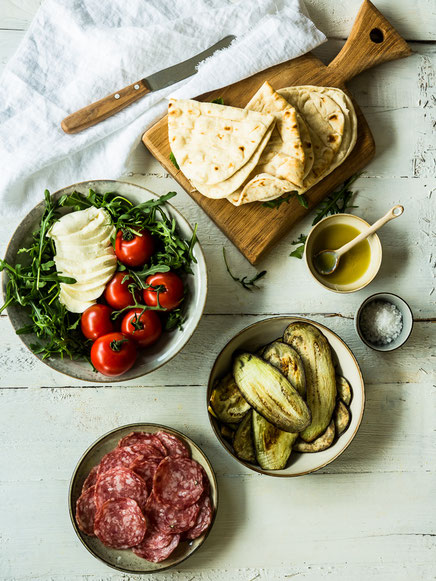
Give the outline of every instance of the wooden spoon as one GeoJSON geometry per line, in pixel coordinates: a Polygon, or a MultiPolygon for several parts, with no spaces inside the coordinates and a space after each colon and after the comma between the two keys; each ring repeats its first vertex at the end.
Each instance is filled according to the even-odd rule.
{"type": "Polygon", "coordinates": [[[335,271],[339,263],[340,257],[383,226],[385,224],[391,220],[401,216],[404,210],[404,206],[397,205],[392,208],[388,212],[365,231],[360,233],[358,236],[337,250],[323,250],[314,257],[314,265],[319,274],[324,275],[330,275],[335,271]]]}

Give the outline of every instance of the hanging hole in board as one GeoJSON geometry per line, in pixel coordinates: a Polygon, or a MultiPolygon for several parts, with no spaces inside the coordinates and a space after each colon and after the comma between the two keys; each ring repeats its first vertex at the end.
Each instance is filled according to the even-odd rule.
{"type": "Polygon", "coordinates": [[[372,42],[377,43],[377,44],[383,42],[384,38],[384,36],[383,31],[378,28],[375,28],[370,31],[370,35],[369,35],[372,42]]]}

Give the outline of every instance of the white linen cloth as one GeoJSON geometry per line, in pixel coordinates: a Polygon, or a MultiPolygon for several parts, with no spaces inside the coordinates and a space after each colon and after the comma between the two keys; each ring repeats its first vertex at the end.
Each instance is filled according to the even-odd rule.
{"type": "Polygon", "coordinates": [[[145,129],[165,113],[168,96],[188,98],[230,84],[266,68],[307,52],[326,40],[308,17],[299,0],[44,0],[17,52],[6,67],[0,79],[0,213],[20,218],[41,199],[45,188],[52,191],[79,181],[102,178],[115,178],[129,170],[129,160],[135,147],[141,147],[140,138],[145,129]],[[60,126],[61,119],[78,109],[144,77],[195,55],[231,33],[237,37],[230,47],[216,53],[199,66],[197,74],[171,87],[148,95],[115,116],[79,134],[65,135],[60,126]]]}

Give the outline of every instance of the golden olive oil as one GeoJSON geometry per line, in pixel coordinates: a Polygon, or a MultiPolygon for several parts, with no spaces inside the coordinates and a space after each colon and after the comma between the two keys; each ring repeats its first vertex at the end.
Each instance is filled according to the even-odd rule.
{"type": "MultiPolygon", "coordinates": [[[[370,246],[368,240],[363,240],[341,257],[338,265],[335,271],[329,275],[322,276],[323,279],[333,284],[343,285],[352,283],[359,279],[367,270],[370,264],[371,254],[370,246]]],[[[359,235],[360,231],[356,228],[347,224],[333,224],[324,228],[316,237],[313,244],[313,257],[323,250],[337,250],[344,245],[359,235]]]]}

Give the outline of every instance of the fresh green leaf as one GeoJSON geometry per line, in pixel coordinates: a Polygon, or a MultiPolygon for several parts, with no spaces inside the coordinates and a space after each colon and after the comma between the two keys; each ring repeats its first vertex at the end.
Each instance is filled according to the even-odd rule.
{"type": "Polygon", "coordinates": [[[210,102],[222,105],[224,105],[224,101],[223,97],[219,97],[219,98],[213,100],[210,102]]]}
{"type": "Polygon", "coordinates": [[[180,168],[174,155],[172,151],[169,156],[170,161],[171,161],[178,171],[180,168]]]}
{"type": "MultiPolygon", "coordinates": [[[[317,206],[315,216],[312,222],[313,227],[326,216],[340,213],[344,213],[348,210],[354,208],[359,207],[352,205],[352,199],[355,194],[356,193],[349,189],[352,184],[360,177],[361,173],[359,173],[347,179],[339,189],[331,194],[317,206]]],[[[302,234],[301,234],[297,241],[293,241],[291,245],[302,244],[298,247],[290,254],[290,256],[300,259],[303,257],[305,243],[307,236],[302,234]]],[[[303,195],[298,196],[300,203],[306,208],[308,207],[306,197],[303,195]]]]}
{"type": "Polygon", "coordinates": [[[246,275],[240,278],[233,275],[229,267],[226,256],[225,248],[223,246],[223,256],[227,272],[235,282],[237,282],[246,290],[250,291],[250,292],[254,289],[260,289],[255,283],[266,275],[267,271],[265,270],[258,273],[250,279],[246,275]]]}
{"type": "Polygon", "coordinates": [[[296,197],[300,205],[307,209],[308,207],[308,202],[306,197],[304,194],[300,194],[296,191],[292,191],[284,194],[278,198],[268,201],[262,203],[262,207],[273,208],[277,209],[284,203],[288,203],[295,197],[296,197]]]}

